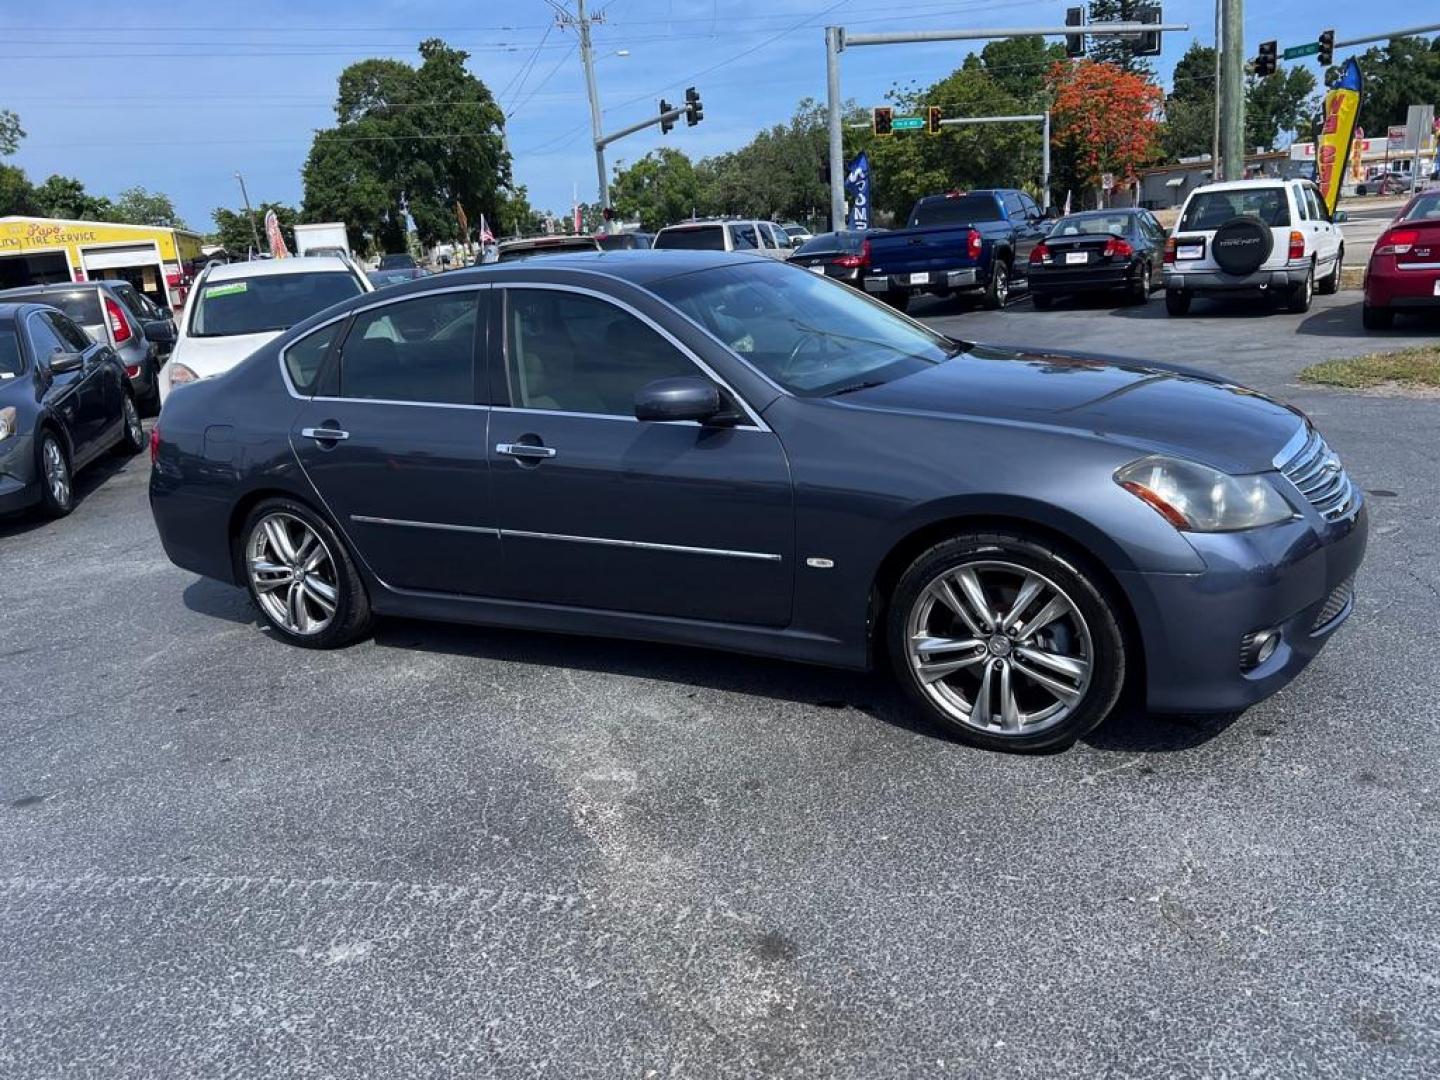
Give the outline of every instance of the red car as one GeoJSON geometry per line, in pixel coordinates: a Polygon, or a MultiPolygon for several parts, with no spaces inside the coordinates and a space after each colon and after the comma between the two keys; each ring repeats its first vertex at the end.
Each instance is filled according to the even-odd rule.
{"type": "Polygon", "coordinates": [[[1398,216],[1378,239],[1368,262],[1364,282],[1363,324],[1366,329],[1380,329],[1390,327],[1397,312],[1440,310],[1440,190],[1417,194],[1409,201],[1398,216]]]}

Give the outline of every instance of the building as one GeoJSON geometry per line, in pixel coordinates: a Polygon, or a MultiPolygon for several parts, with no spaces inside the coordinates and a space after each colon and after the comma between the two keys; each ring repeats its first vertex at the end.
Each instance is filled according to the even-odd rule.
{"type": "MultiPolygon", "coordinates": [[[[1176,208],[1181,206],[1192,189],[1212,182],[1211,156],[1207,154],[1192,158],[1185,158],[1175,163],[1137,170],[1139,206],[1152,210],[1176,208]]],[[[1264,177],[1288,177],[1297,174],[1287,150],[1246,155],[1244,175],[1246,179],[1264,177]]]]}

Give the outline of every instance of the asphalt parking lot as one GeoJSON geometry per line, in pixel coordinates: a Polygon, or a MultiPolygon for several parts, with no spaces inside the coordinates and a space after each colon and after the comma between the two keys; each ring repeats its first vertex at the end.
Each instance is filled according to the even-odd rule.
{"type": "Polygon", "coordinates": [[[118,461],[83,479],[78,510],[60,523],[0,520],[0,653],[6,669],[0,741],[0,1075],[20,1077],[1433,1077],[1440,1069],[1440,789],[1440,653],[1433,644],[1440,585],[1440,400],[1325,392],[1294,381],[1307,361],[1436,337],[1433,323],[1362,336],[1356,293],[1341,293],[1300,316],[1198,302],[1190,318],[1091,304],[982,313],[956,301],[919,303],[914,311],[960,337],[1170,359],[1224,373],[1304,406],[1370,494],[1373,532],[1354,617],[1312,667],[1281,695],[1233,720],[1117,716],[1068,753],[1026,758],[978,752],[917,727],[883,679],[676,648],[398,622],[342,653],[288,648],[259,629],[242,593],[174,569],[161,553],[146,505],[147,458],[118,461]]]}

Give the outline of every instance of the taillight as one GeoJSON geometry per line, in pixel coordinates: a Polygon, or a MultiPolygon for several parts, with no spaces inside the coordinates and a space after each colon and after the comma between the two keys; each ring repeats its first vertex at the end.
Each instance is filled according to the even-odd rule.
{"type": "Polygon", "coordinates": [[[1163,255],[1163,262],[1166,264],[1172,264],[1176,262],[1177,241],[1174,236],[1167,237],[1163,255]]]}
{"type": "Polygon", "coordinates": [[[1297,230],[1292,230],[1289,235],[1288,259],[1293,260],[1298,260],[1304,258],[1305,254],[1305,241],[1304,234],[1297,230]]]}
{"type": "Polygon", "coordinates": [[[838,257],[833,261],[833,265],[848,268],[860,268],[869,266],[870,256],[870,242],[867,237],[862,243],[861,251],[857,254],[847,254],[838,257]]]}
{"type": "Polygon", "coordinates": [[[1399,255],[1409,253],[1419,238],[1419,231],[1414,229],[1405,229],[1398,228],[1390,230],[1383,234],[1374,250],[1375,255],[1399,255]]]}
{"type": "Polygon", "coordinates": [[[975,228],[970,228],[967,235],[967,252],[970,259],[975,260],[980,257],[982,249],[982,238],[980,233],[975,228]]]}
{"type": "Polygon", "coordinates": [[[160,445],[160,428],[158,420],[150,431],[149,446],[150,459],[153,465],[156,461],[158,457],[160,445]]]}
{"type": "Polygon", "coordinates": [[[166,282],[168,287],[173,288],[178,288],[183,282],[183,277],[181,273],[177,272],[171,272],[166,274],[166,282]]]}
{"type": "Polygon", "coordinates": [[[1133,253],[1133,246],[1123,238],[1111,237],[1106,242],[1103,252],[1103,256],[1116,257],[1130,257],[1133,253]]]}
{"type": "Polygon", "coordinates": [[[132,379],[138,377],[141,369],[140,365],[127,365],[126,368],[127,376],[132,379]]]}
{"type": "Polygon", "coordinates": [[[128,322],[124,317],[116,301],[107,296],[104,299],[104,307],[115,344],[120,344],[129,340],[132,335],[128,322]]]}
{"type": "Polygon", "coordinates": [[[1033,264],[1041,264],[1049,262],[1050,258],[1050,252],[1045,243],[1041,242],[1034,247],[1031,252],[1029,258],[1029,262],[1033,264]]]}

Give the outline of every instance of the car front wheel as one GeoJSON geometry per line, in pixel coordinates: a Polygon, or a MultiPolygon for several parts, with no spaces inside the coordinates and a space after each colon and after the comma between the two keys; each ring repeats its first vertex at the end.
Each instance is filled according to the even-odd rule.
{"type": "Polygon", "coordinates": [[[888,611],[886,630],[891,660],[903,688],[929,718],[967,742],[995,750],[1032,751],[1068,745],[1105,719],[1117,700],[1125,678],[1125,649],[1117,615],[1102,589],[1071,560],[1042,541],[1013,533],[979,533],[952,537],[921,554],[900,579],[888,611]]]}
{"type": "Polygon", "coordinates": [[[335,648],[349,643],[367,631],[371,621],[368,597],[348,552],[328,524],[306,506],[288,499],[272,499],[261,503],[250,514],[243,529],[240,554],[248,591],[265,620],[289,642],[308,648],[335,648]]]}
{"type": "Polygon", "coordinates": [[[126,456],[137,455],[146,449],[146,437],[138,407],[132,395],[127,391],[123,397],[122,411],[123,429],[122,438],[116,449],[119,454],[126,456]]]}
{"type": "Polygon", "coordinates": [[[40,509],[43,514],[49,517],[56,518],[68,515],[74,508],[73,476],[69,457],[57,436],[52,431],[44,431],[38,445],[38,478],[41,489],[40,509]]]}

